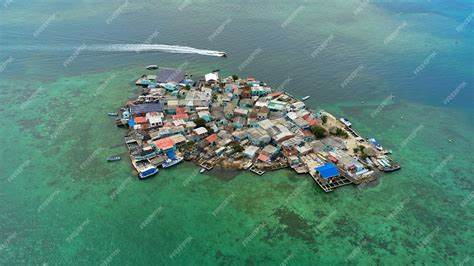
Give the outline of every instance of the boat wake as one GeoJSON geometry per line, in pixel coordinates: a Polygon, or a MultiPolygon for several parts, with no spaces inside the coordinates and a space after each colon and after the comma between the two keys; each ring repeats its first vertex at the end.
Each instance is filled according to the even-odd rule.
{"type": "Polygon", "coordinates": [[[221,57],[223,54],[223,52],[208,50],[199,49],[191,47],[175,45],[153,44],[93,44],[85,46],[85,50],[92,51],[101,51],[108,52],[106,51],[117,52],[121,52],[119,51],[128,52],[132,51],[139,52],[145,52],[156,51],[172,53],[193,54],[197,54],[209,56],[214,56],[221,57]]]}
{"type": "Polygon", "coordinates": [[[196,54],[208,56],[222,57],[226,56],[224,52],[209,50],[199,49],[191,47],[175,45],[155,44],[84,44],[80,46],[58,45],[29,45],[25,46],[19,45],[6,45],[0,46],[0,51],[5,50],[14,50],[37,51],[74,51],[78,53],[82,51],[99,52],[105,52],[104,55],[130,52],[160,52],[186,54],[196,54]]]}

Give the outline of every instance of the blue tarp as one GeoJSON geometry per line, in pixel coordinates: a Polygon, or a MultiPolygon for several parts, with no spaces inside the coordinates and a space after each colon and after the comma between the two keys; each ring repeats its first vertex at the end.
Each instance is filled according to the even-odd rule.
{"type": "Polygon", "coordinates": [[[135,123],[133,119],[129,119],[129,126],[132,127],[136,124],[135,123]]]}
{"type": "Polygon", "coordinates": [[[340,174],[335,164],[331,163],[327,163],[322,166],[314,168],[320,175],[323,179],[326,179],[337,176],[340,174]]]}
{"type": "Polygon", "coordinates": [[[176,155],[175,151],[171,151],[167,152],[168,159],[169,158],[174,158],[176,155]]]}

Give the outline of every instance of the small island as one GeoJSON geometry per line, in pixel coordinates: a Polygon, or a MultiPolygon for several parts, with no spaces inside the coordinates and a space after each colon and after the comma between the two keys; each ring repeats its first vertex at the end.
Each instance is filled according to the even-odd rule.
{"type": "Polygon", "coordinates": [[[366,184],[376,180],[381,173],[399,170],[400,166],[387,155],[391,152],[386,150],[373,138],[364,139],[353,129],[350,121],[344,118],[339,119],[324,110],[313,110],[304,103],[310,96],[299,99],[284,91],[274,91],[267,84],[252,77],[241,78],[235,75],[221,78],[219,70],[215,70],[202,77],[193,78],[179,69],[160,68],[157,75],[142,75],[135,83],[142,90],[141,95],[135,100],[128,101],[119,113],[108,113],[120,116],[115,122],[117,126],[129,128],[125,140],[132,165],[136,170],[140,179],[145,179],[158,173],[158,168],[172,167],[184,160],[192,161],[201,167],[201,173],[212,169],[216,166],[248,170],[258,175],[263,175],[267,172],[289,167],[299,174],[308,173],[325,192],[329,192],[338,187],[350,184],[366,184]]]}

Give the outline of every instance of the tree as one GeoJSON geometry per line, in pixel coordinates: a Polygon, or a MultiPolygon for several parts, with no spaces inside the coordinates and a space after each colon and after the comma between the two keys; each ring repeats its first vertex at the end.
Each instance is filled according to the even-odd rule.
{"type": "Polygon", "coordinates": [[[235,81],[238,80],[238,76],[236,75],[232,75],[232,79],[235,81]]]}
{"type": "Polygon", "coordinates": [[[317,139],[321,139],[326,137],[328,132],[327,131],[327,130],[322,127],[318,125],[314,125],[311,129],[312,133],[314,134],[317,139]]]}
{"type": "Polygon", "coordinates": [[[339,128],[337,128],[336,131],[335,135],[339,137],[348,138],[349,136],[346,131],[343,130],[339,128]]]}
{"type": "Polygon", "coordinates": [[[353,148],[354,154],[358,154],[359,150],[359,148],[355,147],[357,148],[353,148]]]}
{"type": "Polygon", "coordinates": [[[206,126],[206,122],[205,120],[201,118],[196,118],[198,119],[194,119],[193,121],[196,125],[198,127],[204,127],[206,126]]]}
{"type": "Polygon", "coordinates": [[[327,119],[328,119],[326,115],[323,115],[321,118],[323,124],[326,124],[327,123],[327,119]]]}
{"type": "Polygon", "coordinates": [[[240,152],[244,151],[244,148],[240,145],[238,144],[233,147],[233,148],[235,152],[240,152]]]}

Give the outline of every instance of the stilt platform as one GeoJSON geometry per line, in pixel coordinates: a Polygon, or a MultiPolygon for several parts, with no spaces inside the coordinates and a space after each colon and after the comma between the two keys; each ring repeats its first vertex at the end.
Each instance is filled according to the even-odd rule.
{"type": "Polygon", "coordinates": [[[261,176],[266,172],[264,171],[259,169],[253,166],[249,168],[249,170],[254,173],[260,176],[261,176]]]}
{"type": "Polygon", "coordinates": [[[315,173],[310,173],[310,174],[315,182],[326,192],[331,192],[336,188],[354,183],[348,179],[344,176],[342,175],[339,177],[335,179],[333,179],[331,183],[325,183],[321,182],[315,173]]]}

